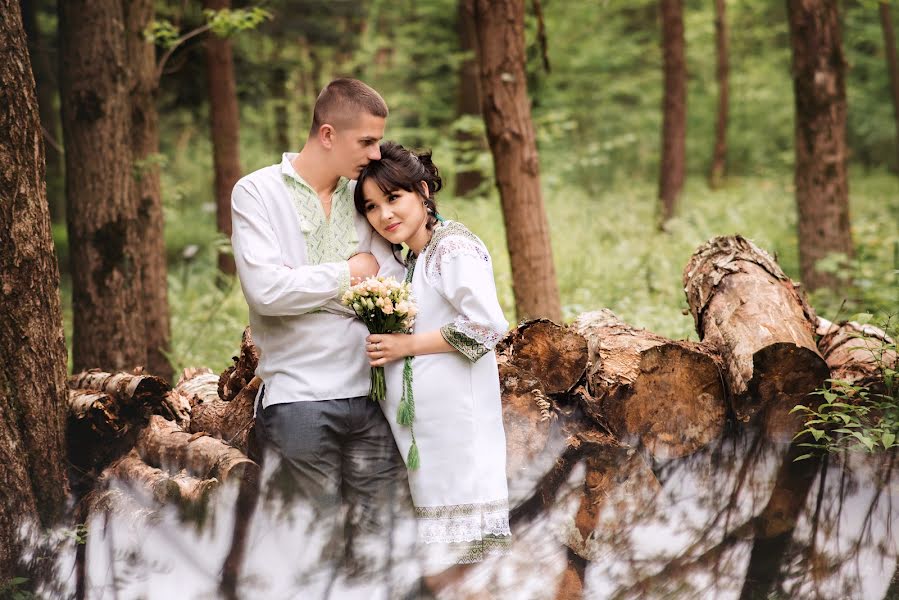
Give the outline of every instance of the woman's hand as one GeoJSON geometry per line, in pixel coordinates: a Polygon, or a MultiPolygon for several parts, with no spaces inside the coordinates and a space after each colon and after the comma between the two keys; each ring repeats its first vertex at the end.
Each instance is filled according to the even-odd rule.
{"type": "Polygon", "coordinates": [[[412,351],[412,335],[399,333],[400,334],[371,334],[366,339],[366,352],[372,367],[381,366],[398,359],[415,354],[412,351]]]}

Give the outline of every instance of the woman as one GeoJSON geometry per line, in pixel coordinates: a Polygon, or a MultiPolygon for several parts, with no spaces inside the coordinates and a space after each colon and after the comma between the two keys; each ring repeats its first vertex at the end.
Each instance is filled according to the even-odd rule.
{"type": "Polygon", "coordinates": [[[366,348],[372,366],[385,366],[388,399],[382,404],[399,448],[409,467],[409,481],[418,527],[418,537],[429,563],[475,563],[489,554],[506,550],[511,540],[508,519],[508,496],[505,468],[505,446],[497,364],[493,348],[509,328],[497,300],[490,256],[482,241],[458,222],[445,221],[437,214],[434,195],[443,185],[429,153],[417,154],[389,141],[381,145],[381,158],[362,169],[355,190],[355,205],[377,232],[394,245],[405,244],[408,248],[406,281],[410,281],[418,312],[412,334],[374,334],[368,337],[366,348]],[[412,381],[406,394],[414,409],[411,427],[398,423],[397,413],[405,386],[412,381]],[[410,461],[410,453],[419,457],[410,461]]]}

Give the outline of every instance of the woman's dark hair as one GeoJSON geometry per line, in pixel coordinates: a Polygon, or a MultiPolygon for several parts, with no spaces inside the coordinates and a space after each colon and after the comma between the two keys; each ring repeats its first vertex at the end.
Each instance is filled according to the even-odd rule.
{"type": "Polygon", "coordinates": [[[366,180],[372,179],[385,194],[401,189],[410,192],[415,192],[423,199],[428,215],[427,229],[431,230],[438,221],[436,204],[434,196],[442,187],[442,180],[439,175],[437,166],[432,162],[430,152],[415,153],[394,142],[389,141],[381,144],[380,148],[381,158],[371,162],[361,171],[356,184],[354,196],[355,207],[359,213],[365,215],[365,201],[363,187],[366,180]],[[427,185],[427,196],[420,185],[423,180],[427,185]]]}

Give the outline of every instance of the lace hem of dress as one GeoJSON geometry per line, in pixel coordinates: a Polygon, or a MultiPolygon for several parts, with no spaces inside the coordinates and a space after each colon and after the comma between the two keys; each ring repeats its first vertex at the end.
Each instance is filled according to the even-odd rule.
{"type": "Polygon", "coordinates": [[[487,536],[496,537],[510,536],[508,513],[508,504],[505,499],[492,502],[462,505],[416,508],[415,511],[418,528],[418,539],[425,544],[442,543],[461,543],[482,540],[487,536]]]}

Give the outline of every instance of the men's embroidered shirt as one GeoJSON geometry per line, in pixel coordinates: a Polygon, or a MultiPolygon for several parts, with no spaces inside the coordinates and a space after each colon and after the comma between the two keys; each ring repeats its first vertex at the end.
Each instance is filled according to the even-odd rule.
{"type": "Polygon", "coordinates": [[[343,398],[367,395],[370,382],[370,370],[363,346],[368,330],[350,309],[340,305],[340,297],[349,285],[350,273],[347,261],[355,253],[372,252],[381,267],[379,274],[402,279],[404,267],[394,258],[390,245],[373,231],[365,218],[356,211],[353,203],[354,181],[342,179],[333,193],[330,217],[326,218],[317,194],[292,167],[291,161],[297,154],[284,153],[281,164],[263,168],[242,178],[232,192],[232,244],[239,277],[249,308],[249,318],[254,340],[261,354],[256,373],[265,383],[264,405],[289,402],[343,398]]]}

